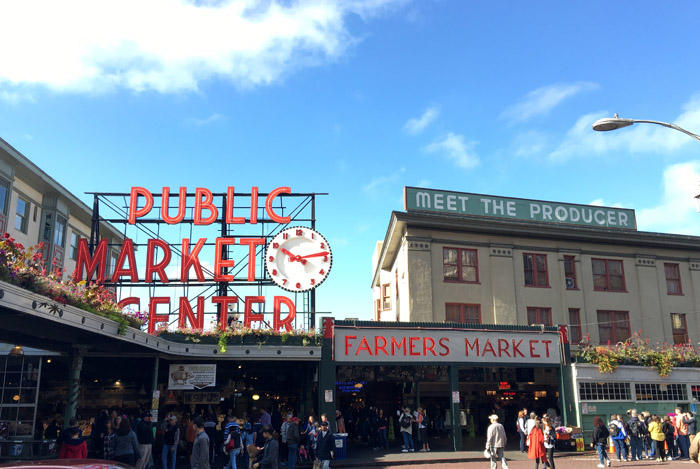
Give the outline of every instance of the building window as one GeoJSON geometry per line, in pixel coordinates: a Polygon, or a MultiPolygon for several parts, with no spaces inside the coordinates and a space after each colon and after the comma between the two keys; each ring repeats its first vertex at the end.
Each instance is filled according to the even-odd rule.
{"type": "Polygon", "coordinates": [[[700,386],[696,385],[692,385],[694,386],[691,386],[691,389],[693,400],[700,400],[700,386]]]}
{"type": "Polygon", "coordinates": [[[642,401],[688,401],[687,391],[687,387],[685,383],[654,384],[647,383],[635,383],[636,399],[642,401]]]}
{"type": "Polygon", "coordinates": [[[8,195],[10,192],[10,182],[3,178],[0,178],[0,212],[3,216],[7,214],[7,209],[8,195]]]}
{"type": "Polygon", "coordinates": [[[623,264],[621,260],[596,259],[592,259],[593,281],[595,290],[600,291],[626,291],[624,276],[623,264]]]}
{"type": "Polygon", "coordinates": [[[582,340],[582,333],[580,319],[580,308],[569,308],[569,320],[570,342],[573,344],[579,344],[582,340]]]}
{"type": "Polygon", "coordinates": [[[547,265],[547,256],[543,254],[530,254],[527,253],[523,254],[524,268],[525,286],[545,287],[549,287],[547,265]]]}
{"type": "Polygon", "coordinates": [[[64,247],[65,232],[66,226],[66,219],[60,216],[56,216],[56,222],[54,228],[54,233],[53,242],[55,246],[64,247]]]}
{"type": "Polygon", "coordinates": [[[671,313],[672,327],[672,332],[673,336],[674,344],[689,344],[689,339],[687,329],[686,314],[671,313]]]}
{"type": "Polygon", "coordinates": [[[667,290],[667,294],[672,295],[683,295],[681,284],[680,273],[679,268],[679,264],[675,263],[665,263],[664,266],[666,280],[667,290]]]}
{"type": "Polygon", "coordinates": [[[71,233],[71,238],[69,250],[69,255],[70,259],[75,260],[77,259],[78,244],[79,240],[81,237],[80,236],[77,232],[73,231],[71,233]]]}
{"type": "Polygon", "coordinates": [[[565,285],[567,289],[578,289],[577,280],[575,265],[575,256],[564,256],[565,285]]]}
{"type": "Polygon", "coordinates": [[[468,304],[446,303],[446,322],[467,323],[480,324],[481,320],[480,305],[476,304],[468,304]]]}
{"type": "Polygon", "coordinates": [[[615,311],[597,310],[600,344],[623,342],[631,337],[629,317],[629,312],[625,311],[615,311]]]}
{"type": "Polygon", "coordinates": [[[27,232],[28,219],[30,207],[30,202],[26,201],[22,198],[18,196],[17,204],[17,208],[15,222],[15,229],[21,232],[26,234],[27,232]]]}
{"type": "Polygon", "coordinates": [[[478,274],[478,259],[477,250],[473,249],[447,248],[443,248],[443,271],[444,281],[452,282],[476,283],[479,281],[478,274]]]}
{"type": "Polygon", "coordinates": [[[617,401],[631,400],[631,388],[630,383],[607,382],[580,382],[579,387],[580,401],[602,400],[617,401]]]}
{"type": "Polygon", "coordinates": [[[551,308],[533,307],[527,307],[528,324],[543,324],[546,326],[552,326],[552,312],[551,308]]]}
{"type": "Polygon", "coordinates": [[[34,433],[36,417],[36,409],[38,401],[38,384],[40,380],[39,369],[41,357],[33,356],[6,356],[0,358],[0,373],[4,378],[0,383],[0,391],[3,395],[1,409],[4,432],[4,440],[20,437],[30,439],[34,433]]]}
{"type": "Polygon", "coordinates": [[[391,308],[391,285],[389,284],[383,284],[382,287],[382,309],[385,310],[390,310],[391,308]]]}

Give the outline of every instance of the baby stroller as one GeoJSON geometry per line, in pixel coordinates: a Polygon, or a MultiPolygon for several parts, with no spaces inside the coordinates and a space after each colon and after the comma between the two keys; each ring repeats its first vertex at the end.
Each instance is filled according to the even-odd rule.
{"type": "Polygon", "coordinates": [[[311,459],[309,453],[307,449],[304,445],[300,445],[299,448],[299,453],[298,460],[301,462],[311,462],[311,459]]]}

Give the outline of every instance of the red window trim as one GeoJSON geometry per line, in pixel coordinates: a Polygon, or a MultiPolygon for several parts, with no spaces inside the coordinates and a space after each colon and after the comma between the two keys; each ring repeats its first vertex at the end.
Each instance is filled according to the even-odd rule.
{"type": "Polygon", "coordinates": [[[569,318],[568,316],[569,330],[573,331],[575,327],[578,331],[579,338],[574,338],[573,332],[570,333],[570,340],[571,344],[577,345],[583,340],[583,336],[581,327],[580,308],[568,308],[569,318]],[[576,313],[576,324],[572,324],[571,319],[571,315],[572,311],[576,313]]]}
{"type": "MultiPolygon", "coordinates": [[[[680,265],[677,263],[664,263],[664,271],[665,277],[667,284],[667,294],[675,296],[684,296],[681,277],[680,272],[680,265]],[[674,267],[677,275],[677,279],[678,283],[679,291],[678,293],[673,293],[668,291],[668,283],[669,279],[666,274],[666,266],[670,266],[674,267]]],[[[675,278],[670,280],[676,280],[675,278]]]]}
{"type": "Polygon", "coordinates": [[[462,319],[461,323],[465,323],[466,318],[465,311],[465,307],[476,307],[478,310],[478,324],[482,324],[481,304],[463,303],[445,302],[445,319],[447,322],[447,310],[448,306],[460,306],[460,319],[462,319]]]}
{"type": "Polygon", "coordinates": [[[564,255],[564,265],[565,287],[566,290],[579,290],[578,285],[578,281],[576,269],[576,257],[572,255],[564,255]],[[572,274],[574,282],[573,288],[566,285],[566,265],[567,259],[571,259],[572,270],[572,274]]]}
{"type": "MultiPolygon", "coordinates": [[[[627,336],[625,340],[631,336],[631,327],[629,315],[629,311],[615,310],[597,310],[597,315],[601,313],[608,313],[608,321],[610,325],[611,333],[610,343],[615,344],[621,341],[621,337],[620,339],[614,336],[617,328],[613,325],[618,321],[613,321],[612,318],[613,313],[625,313],[626,315],[627,336]]],[[[602,339],[600,344],[603,344],[602,339]]],[[[598,324],[600,328],[600,321],[598,324]]]]}
{"type": "Polygon", "coordinates": [[[624,267],[624,261],[620,259],[591,258],[591,266],[593,270],[593,261],[603,261],[605,264],[605,269],[606,287],[604,288],[594,287],[594,291],[614,292],[619,293],[627,293],[626,284],[626,277],[624,267]],[[608,264],[609,261],[620,262],[622,275],[622,289],[618,290],[612,290],[610,287],[610,278],[608,264]]]}
{"type": "MultiPolygon", "coordinates": [[[[552,307],[543,307],[529,306],[526,308],[526,312],[529,316],[529,310],[536,310],[537,320],[539,321],[532,324],[538,324],[553,325],[552,318],[552,307]],[[548,324],[541,320],[541,312],[543,311],[547,312],[549,321],[548,324]]],[[[528,321],[529,324],[529,317],[528,321]]]]}
{"type": "Polygon", "coordinates": [[[681,344],[687,344],[690,342],[689,337],[687,324],[686,313],[671,313],[672,331],[672,336],[675,345],[675,336],[683,334],[684,338],[684,342],[681,344]],[[673,316],[676,315],[681,317],[683,325],[683,329],[677,329],[673,327],[673,316]]]}
{"type": "Polygon", "coordinates": [[[530,288],[551,288],[549,280],[548,263],[548,258],[547,254],[529,253],[523,253],[523,273],[525,277],[525,256],[532,256],[533,274],[533,282],[535,282],[532,286],[524,282],[524,286],[530,288]],[[545,267],[546,285],[541,285],[537,284],[536,256],[544,256],[545,260],[545,267]]]}
{"type": "Polygon", "coordinates": [[[457,255],[458,279],[445,279],[443,270],[443,282],[446,283],[477,284],[480,284],[479,267],[479,262],[478,249],[464,248],[453,247],[447,246],[443,246],[443,269],[445,264],[444,261],[444,252],[448,249],[453,250],[457,250],[457,255]],[[476,280],[472,281],[468,281],[462,280],[462,274],[461,253],[464,251],[471,251],[475,253],[475,262],[476,280]]]}
{"type": "Polygon", "coordinates": [[[389,283],[382,284],[381,289],[380,295],[381,297],[381,303],[382,311],[387,311],[391,310],[391,292],[390,288],[391,284],[390,283],[389,283]],[[387,287],[389,287],[389,294],[387,295],[385,294],[386,288],[387,287]],[[386,307],[385,306],[388,299],[389,304],[389,305],[390,306],[386,307]]]}

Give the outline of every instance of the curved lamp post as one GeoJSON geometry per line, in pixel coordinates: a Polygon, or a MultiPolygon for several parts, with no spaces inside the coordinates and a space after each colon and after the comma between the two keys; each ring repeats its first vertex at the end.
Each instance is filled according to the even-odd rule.
{"type": "MultiPolygon", "coordinates": [[[[593,130],[598,131],[610,131],[630,126],[636,123],[645,123],[656,124],[679,131],[699,141],[700,141],[700,136],[672,123],[650,120],[625,119],[619,118],[616,113],[613,118],[605,118],[597,120],[592,126],[593,130]]],[[[700,193],[695,198],[697,211],[700,212],[700,193]]]]}
{"type": "Polygon", "coordinates": [[[604,118],[597,121],[592,125],[593,130],[598,131],[609,131],[630,126],[636,123],[645,123],[656,124],[679,131],[699,141],[700,141],[700,135],[695,134],[674,124],[659,121],[649,120],[626,119],[618,118],[616,114],[614,118],[604,118]]]}

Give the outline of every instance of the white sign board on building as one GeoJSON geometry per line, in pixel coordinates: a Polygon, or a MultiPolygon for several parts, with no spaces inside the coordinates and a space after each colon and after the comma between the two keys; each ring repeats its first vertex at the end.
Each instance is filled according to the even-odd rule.
{"type": "Polygon", "coordinates": [[[334,338],[334,358],[336,362],[417,363],[429,363],[435,365],[441,362],[450,363],[496,363],[504,365],[555,365],[560,363],[559,334],[555,332],[543,332],[478,331],[449,329],[422,329],[398,328],[394,329],[348,328],[336,326],[334,338]]]}
{"type": "Polygon", "coordinates": [[[169,369],[168,386],[168,390],[185,390],[200,389],[216,385],[216,364],[171,364],[169,369]]]}

